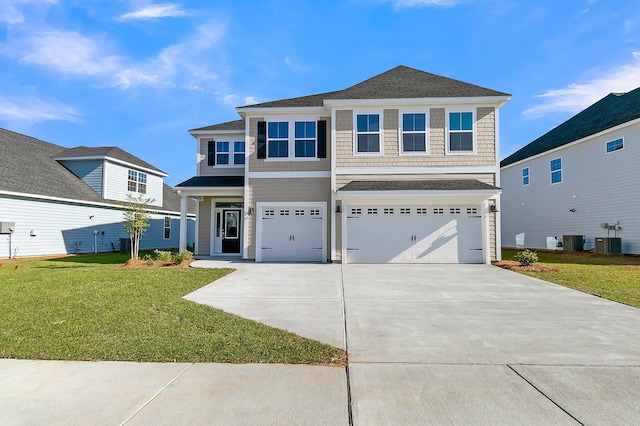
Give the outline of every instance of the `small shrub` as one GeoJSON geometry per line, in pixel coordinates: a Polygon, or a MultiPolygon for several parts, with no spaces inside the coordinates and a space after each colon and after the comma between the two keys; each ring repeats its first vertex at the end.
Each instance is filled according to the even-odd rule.
{"type": "Polygon", "coordinates": [[[150,266],[154,264],[154,261],[151,255],[149,254],[145,254],[147,255],[144,255],[143,259],[149,267],[150,266]]]}
{"type": "Polygon", "coordinates": [[[514,255],[514,258],[519,262],[521,266],[527,266],[537,262],[538,261],[538,257],[536,253],[530,250],[525,250],[519,252],[514,255]]]}
{"type": "Polygon", "coordinates": [[[186,260],[192,259],[193,255],[192,251],[187,250],[185,250],[181,252],[173,255],[173,262],[177,264],[180,264],[186,260]]]}
{"type": "Polygon", "coordinates": [[[163,251],[156,249],[154,252],[156,256],[156,259],[163,262],[171,262],[172,260],[172,253],[169,251],[163,251]]]}

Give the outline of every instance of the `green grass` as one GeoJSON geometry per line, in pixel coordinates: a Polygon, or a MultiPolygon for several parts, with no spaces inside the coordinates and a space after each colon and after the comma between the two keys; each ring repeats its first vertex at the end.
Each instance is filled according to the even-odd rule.
{"type": "Polygon", "coordinates": [[[128,256],[121,254],[102,254],[43,260],[0,260],[0,358],[177,362],[290,363],[324,364],[343,357],[344,352],[336,348],[182,299],[187,294],[229,273],[230,269],[170,268],[124,268],[117,266],[126,262],[128,256]]]}
{"type": "MultiPolygon", "coordinates": [[[[632,306],[640,308],[640,256],[611,256],[589,253],[554,251],[537,251],[539,258],[539,263],[555,268],[558,272],[520,272],[526,275],[534,277],[632,306]]],[[[516,250],[504,249],[501,256],[506,260],[513,260],[516,250]]]]}

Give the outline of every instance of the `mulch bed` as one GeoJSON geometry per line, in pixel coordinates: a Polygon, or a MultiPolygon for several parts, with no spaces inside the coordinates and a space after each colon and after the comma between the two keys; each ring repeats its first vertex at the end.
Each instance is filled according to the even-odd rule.
{"type": "Polygon", "coordinates": [[[548,266],[537,263],[531,265],[523,266],[517,261],[506,260],[502,260],[497,262],[493,262],[494,265],[511,271],[520,272],[524,271],[529,272],[557,272],[558,269],[548,266]]]}
{"type": "Polygon", "coordinates": [[[195,259],[190,259],[186,260],[179,264],[174,263],[169,261],[153,261],[153,263],[149,263],[145,260],[137,259],[129,259],[124,265],[120,265],[116,267],[123,268],[188,268],[191,263],[195,261],[195,259]]]}

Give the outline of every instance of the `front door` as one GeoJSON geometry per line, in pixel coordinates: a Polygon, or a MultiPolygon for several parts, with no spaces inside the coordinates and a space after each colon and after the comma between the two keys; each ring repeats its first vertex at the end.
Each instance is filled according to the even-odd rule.
{"type": "Polygon", "coordinates": [[[222,253],[240,253],[240,240],[241,210],[223,210],[222,215],[222,253]]]}

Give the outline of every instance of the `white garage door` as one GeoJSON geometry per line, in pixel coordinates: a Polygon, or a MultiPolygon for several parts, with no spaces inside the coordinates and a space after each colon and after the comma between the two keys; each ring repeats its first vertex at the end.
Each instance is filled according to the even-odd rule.
{"type": "Polygon", "coordinates": [[[321,262],[326,260],[323,238],[324,231],[325,211],[324,206],[316,206],[288,205],[286,206],[272,206],[262,207],[261,222],[261,237],[260,248],[262,261],[316,261],[321,262]]]}
{"type": "Polygon", "coordinates": [[[481,218],[479,206],[408,206],[404,207],[390,206],[349,207],[347,214],[347,263],[483,263],[481,218]]]}

